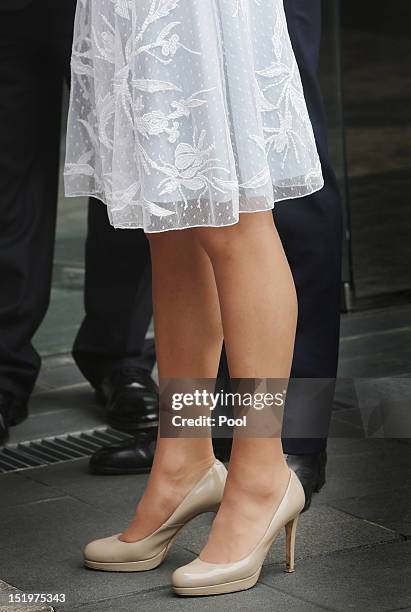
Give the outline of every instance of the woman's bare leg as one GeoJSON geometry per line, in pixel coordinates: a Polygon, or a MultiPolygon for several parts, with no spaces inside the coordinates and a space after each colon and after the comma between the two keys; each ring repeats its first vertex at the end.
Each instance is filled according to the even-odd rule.
{"type": "MultiPolygon", "coordinates": [[[[219,303],[222,315],[226,347],[231,375],[235,378],[288,378],[290,372],[297,313],[295,290],[290,271],[270,213],[258,213],[250,215],[242,215],[238,224],[228,228],[191,230],[150,237],[152,251],[156,332],[160,376],[166,378],[213,378],[216,374],[222,336],[219,303]]],[[[235,439],[224,498],[201,558],[211,562],[229,562],[239,559],[250,551],[263,534],[286,488],[288,476],[280,439],[235,439]]],[[[148,535],[168,517],[194,482],[213,460],[211,440],[197,439],[160,439],[147,489],[137,509],[136,517],[123,535],[125,541],[133,541],[148,535]]]]}
{"type": "MultiPolygon", "coordinates": [[[[271,213],[241,214],[239,224],[228,228],[198,230],[199,238],[210,257],[215,275],[219,297],[229,369],[232,378],[273,378],[288,379],[291,367],[297,317],[297,304],[294,283],[271,213]]],[[[289,473],[284,457],[280,438],[238,438],[234,437],[229,472],[222,503],[211,530],[207,544],[201,553],[201,559],[208,562],[227,563],[241,559],[250,552],[263,535],[284,494],[288,481],[289,473]]]]}
{"type": "MultiPolygon", "coordinates": [[[[183,230],[149,235],[153,272],[153,298],[157,360],[160,379],[175,378],[216,378],[222,344],[222,326],[214,275],[209,259],[192,230],[183,230]]],[[[215,460],[210,438],[184,438],[178,439],[158,437],[154,461],[146,490],[137,507],[134,519],[121,537],[124,541],[136,541],[152,533],[169,517],[192,486],[215,460]]]]}

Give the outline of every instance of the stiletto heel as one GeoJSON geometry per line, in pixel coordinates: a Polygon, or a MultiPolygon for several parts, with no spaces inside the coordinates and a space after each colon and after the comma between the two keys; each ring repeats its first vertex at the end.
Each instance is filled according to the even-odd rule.
{"type": "Polygon", "coordinates": [[[297,516],[290,521],[285,525],[286,537],[286,567],[285,571],[288,573],[291,573],[295,571],[295,543],[297,527],[299,517],[299,513],[297,516]]]}
{"type": "Polygon", "coordinates": [[[198,558],[189,564],[178,569],[174,572],[172,581],[174,590],[177,594],[186,596],[215,595],[239,591],[251,588],[257,583],[263,563],[271,545],[283,527],[286,527],[287,572],[294,572],[294,559],[295,537],[298,518],[305,505],[305,495],[302,485],[295,473],[290,469],[290,477],[287,489],[280,504],[273,517],[263,537],[250,554],[236,562],[223,564],[205,562],[198,558]]]}
{"type": "Polygon", "coordinates": [[[88,544],[84,551],[84,562],[87,567],[97,570],[123,572],[147,571],[160,565],[165,558],[171,545],[181,529],[191,520],[200,514],[207,512],[217,512],[223,495],[227,471],[224,465],[219,461],[215,461],[213,465],[201,479],[196,483],[171,516],[152,534],[138,541],[129,543],[119,539],[119,534],[94,541],[88,544]]]}

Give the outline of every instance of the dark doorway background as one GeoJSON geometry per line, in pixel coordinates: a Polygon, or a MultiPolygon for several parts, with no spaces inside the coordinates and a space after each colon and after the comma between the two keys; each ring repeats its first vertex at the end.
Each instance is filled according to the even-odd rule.
{"type": "MultiPolygon", "coordinates": [[[[342,309],[368,309],[394,299],[409,300],[411,293],[411,160],[410,156],[411,130],[411,41],[409,30],[411,19],[411,3],[407,0],[323,0],[323,37],[320,74],[329,124],[330,151],[341,189],[346,227],[344,243],[342,309]]],[[[70,351],[73,339],[83,315],[82,294],[84,275],[84,249],[87,203],[81,199],[64,199],[61,184],[52,296],[49,312],[35,339],[37,347],[43,355],[53,355],[70,351]]],[[[65,130],[62,126],[62,162],[65,130]]]]}
{"type": "Polygon", "coordinates": [[[386,295],[408,297],[406,292],[411,289],[411,146],[411,39],[410,35],[411,3],[405,0],[390,2],[386,0],[345,0],[340,3],[341,26],[341,57],[348,178],[348,209],[350,221],[352,278],[355,295],[358,299],[386,295]]]}

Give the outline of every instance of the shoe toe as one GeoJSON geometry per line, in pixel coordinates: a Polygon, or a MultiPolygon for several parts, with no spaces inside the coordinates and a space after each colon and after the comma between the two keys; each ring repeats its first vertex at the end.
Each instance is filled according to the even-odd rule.
{"type": "Polygon", "coordinates": [[[172,575],[172,586],[179,588],[185,588],[191,586],[193,574],[191,567],[194,563],[190,563],[175,570],[172,575]]]}
{"type": "Polygon", "coordinates": [[[103,563],[113,561],[113,555],[116,539],[118,542],[118,534],[113,536],[112,536],[95,540],[87,544],[84,550],[84,558],[86,561],[90,561],[103,563]]]}
{"type": "Polygon", "coordinates": [[[215,571],[216,567],[215,564],[211,564],[204,562],[197,558],[192,562],[175,570],[172,576],[172,585],[176,588],[184,588],[205,587],[215,583],[216,578],[219,573],[215,571]]]}
{"type": "Polygon", "coordinates": [[[111,448],[111,453],[110,450],[104,447],[97,451],[91,456],[90,461],[90,467],[99,467],[104,466],[102,467],[110,466],[112,462],[111,458],[116,449],[111,448]]]}
{"type": "Polygon", "coordinates": [[[126,467],[130,464],[130,454],[125,447],[124,443],[116,445],[111,445],[107,447],[104,447],[96,451],[90,458],[89,463],[90,468],[93,473],[111,473],[112,470],[120,470],[126,467]]]}

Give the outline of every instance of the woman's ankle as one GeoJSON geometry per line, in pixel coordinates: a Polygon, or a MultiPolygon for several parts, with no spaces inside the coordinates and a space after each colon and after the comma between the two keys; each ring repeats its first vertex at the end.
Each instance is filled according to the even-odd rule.
{"type": "Polygon", "coordinates": [[[194,476],[210,469],[215,461],[215,455],[211,452],[203,456],[192,457],[188,454],[182,453],[176,453],[172,454],[165,453],[159,458],[157,463],[159,471],[162,475],[165,478],[176,483],[185,479],[189,476],[194,476]]]}
{"type": "Polygon", "coordinates": [[[243,469],[239,466],[229,468],[227,481],[234,490],[241,492],[249,496],[257,498],[261,501],[282,495],[285,491],[288,485],[290,474],[288,466],[282,464],[272,469],[267,469],[267,466],[243,466],[243,469]]]}

